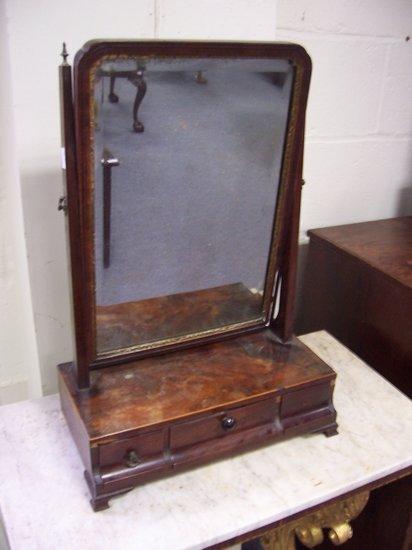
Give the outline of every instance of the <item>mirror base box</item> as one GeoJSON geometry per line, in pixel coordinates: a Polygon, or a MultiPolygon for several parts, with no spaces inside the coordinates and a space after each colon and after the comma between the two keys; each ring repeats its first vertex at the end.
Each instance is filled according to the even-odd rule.
{"type": "Polygon", "coordinates": [[[149,480],[269,442],[305,433],[322,432],[329,436],[337,433],[336,414],[332,401],[336,375],[332,369],[294,337],[289,344],[281,343],[270,329],[243,335],[218,343],[208,344],[93,371],[90,388],[78,390],[73,363],[59,365],[59,387],[63,411],[86,468],[85,475],[92,495],[91,502],[94,510],[106,509],[110,498],[125,492],[149,480]]]}

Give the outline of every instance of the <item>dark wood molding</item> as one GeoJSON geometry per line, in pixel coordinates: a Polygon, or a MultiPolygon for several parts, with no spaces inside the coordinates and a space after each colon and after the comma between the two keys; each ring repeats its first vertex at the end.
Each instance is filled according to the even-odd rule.
{"type": "Polygon", "coordinates": [[[290,188],[289,210],[286,217],[290,220],[290,224],[284,224],[282,239],[282,251],[279,271],[279,275],[281,279],[281,292],[279,298],[279,311],[277,316],[271,320],[271,324],[275,333],[279,334],[282,341],[287,342],[292,338],[294,329],[296,294],[297,262],[298,252],[299,229],[301,198],[305,127],[304,122],[302,125],[300,139],[300,151],[298,159],[298,166],[295,175],[294,187],[290,188]]]}
{"type": "Polygon", "coordinates": [[[79,194],[77,154],[76,147],[74,109],[72,89],[72,73],[70,65],[66,61],[67,53],[64,46],[64,60],[59,69],[62,144],[64,148],[65,162],[65,194],[67,198],[67,210],[68,214],[66,226],[70,246],[69,255],[69,261],[71,269],[72,311],[74,320],[75,348],[76,357],[75,362],[79,388],[89,387],[89,370],[87,366],[88,358],[87,349],[88,345],[83,328],[85,324],[85,314],[87,310],[87,302],[84,293],[83,281],[84,277],[84,260],[82,248],[74,243],[81,243],[84,233],[82,226],[79,222],[82,208],[82,198],[79,194]]]}

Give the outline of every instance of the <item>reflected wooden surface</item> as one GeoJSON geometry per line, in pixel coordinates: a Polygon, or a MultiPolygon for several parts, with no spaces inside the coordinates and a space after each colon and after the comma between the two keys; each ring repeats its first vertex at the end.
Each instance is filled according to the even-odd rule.
{"type": "Polygon", "coordinates": [[[106,351],[125,348],[141,344],[160,341],[189,334],[194,334],[212,329],[262,318],[262,295],[254,294],[241,283],[237,283],[204,290],[177,294],[139,301],[96,307],[97,329],[97,348],[100,353],[106,351]]]}

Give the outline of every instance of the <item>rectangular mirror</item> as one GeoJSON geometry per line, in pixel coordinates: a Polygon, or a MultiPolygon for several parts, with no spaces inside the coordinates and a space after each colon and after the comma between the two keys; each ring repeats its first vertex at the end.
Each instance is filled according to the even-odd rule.
{"type": "Polygon", "coordinates": [[[97,355],[102,356],[141,349],[261,324],[267,317],[266,282],[271,248],[276,237],[274,224],[294,75],[293,67],[286,59],[160,58],[101,58],[93,73],[93,86],[94,228],[95,325],[97,355]]]}

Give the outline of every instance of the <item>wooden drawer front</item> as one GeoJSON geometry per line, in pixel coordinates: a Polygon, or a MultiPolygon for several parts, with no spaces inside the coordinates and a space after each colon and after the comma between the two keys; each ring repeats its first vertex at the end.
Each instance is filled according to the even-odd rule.
{"type": "Polygon", "coordinates": [[[135,455],[131,455],[141,461],[147,460],[157,455],[163,453],[165,437],[164,436],[164,430],[158,430],[158,431],[142,434],[132,438],[117,441],[99,446],[100,452],[100,465],[122,464],[127,465],[128,455],[129,451],[134,451],[135,455]]]}
{"type": "Polygon", "coordinates": [[[195,420],[182,423],[171,427],[170,440],[170,450],[184,447],[219,437],[225,436],[258,425],[273,422],[277,414],[278,408],[278,404],[274,398],[270,398],[257,403],[231,409],[211,415],[195,420]]]}
{"type": "Polygon", "coordinates": [[[319,408],[323,405],[327,405],[330,400],[331,394],[330,382],[322,384],[318,384],[312,387],[286,393],[283,397],[281,409],[281,419],[295,414],[304,412],[319,408]]]}

